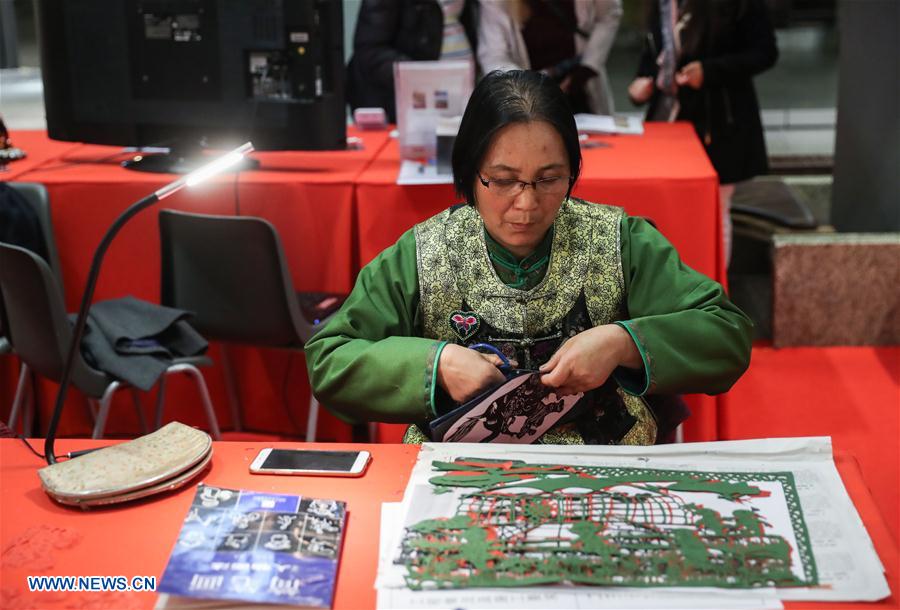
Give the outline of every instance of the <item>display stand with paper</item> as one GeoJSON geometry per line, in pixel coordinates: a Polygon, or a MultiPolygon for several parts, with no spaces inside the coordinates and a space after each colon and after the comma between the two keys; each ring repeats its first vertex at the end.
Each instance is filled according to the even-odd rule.
{"type": "MultiPolygon", "coordinates": [[[[402,160],[413,160],[427,167],[437,164],[445,169],[449,163],[438,163],[438,125],[441,120],[462,115],[473,89],[474,79],[474,65],[468,61],[418,61],[414,62],[398,62],[394,64],[394,76],[400,156],[402,160]]],[[[438,182],[447,182],[437,177],[438,182]]]]}

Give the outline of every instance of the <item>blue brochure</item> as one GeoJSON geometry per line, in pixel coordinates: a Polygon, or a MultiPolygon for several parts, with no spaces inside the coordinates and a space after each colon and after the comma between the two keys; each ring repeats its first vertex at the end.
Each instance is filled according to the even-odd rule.
{"type": "Polygon", "coordinates": [[[284,604],[312,608],[331,608],[346,517],[345,502],[281,494],[219,488],[201,484],[198,488],[160,583],[158,591],[188,598],[284,604]]]}

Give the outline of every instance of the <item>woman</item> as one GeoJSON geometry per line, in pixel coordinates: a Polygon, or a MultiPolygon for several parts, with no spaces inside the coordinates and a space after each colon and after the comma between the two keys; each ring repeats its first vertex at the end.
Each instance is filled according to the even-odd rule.
{"type": "Polygon", "coordinates": [[[629,87],[629,96],[635,104],[649,103],[647,119],[660,121],[683,120],[692,122],[720,178],[726,256],[730,256],[731,229],[728,205],[736,183],[767,172],[767,156],[757,100],[752,77],[773,66],[778,56],[774,32],[763,0],[653,0],[650,5],[648,42],[641,59],[637,77],[629,87]]]}
{"type": "MultiPolygon", "coordinates": [[[[455,187],[465,201],[415,226],[362,270],[348,300],[332,320],[306,345],[311,384],[320,401],[345,419],[423,424],[504,379],[494,358],[465,347],[487,340],[526,368],[541,368],[543,382],[563,395],[589,392],[579,405],[540,439],[545,443],[650,443],[667,439],[684,414],[656,400],[644,401],[643,396],[689,392],[724,392],[744,371],[749,361],[751,321],[728,301],[720,285],[683,265],[671,245],[646,221],[628,216],[619,208],[588,203],[568,197],[582,167],[576,125],[563,93],[550,77],[533,72],[490,73],[476,86],[463,117],[452,156],[455,187]]],[[[405,439],[416,443],[425,439],[418,426],[411,426],[405,439]]]]}
{"type": "Polygon", "coordinates": [[[494,0],[482,3],[478,24],[478,58],[484,73],[495,70],[528,69],[542,71],[554,78],[567,95],[573,111],[610,115],[614,113],[614,106],[605,66],[622,14],[621,0],[494,0]]]}

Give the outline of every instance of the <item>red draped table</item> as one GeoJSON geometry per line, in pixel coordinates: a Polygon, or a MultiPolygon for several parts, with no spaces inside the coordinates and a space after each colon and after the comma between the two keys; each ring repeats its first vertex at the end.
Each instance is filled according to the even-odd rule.
{"type": "Polygon", "coordinates": [[[769,345],[754,345],[751,367],[722,401],[719,419],[719,440],[749,439],[764,435],[785,437],[803,435],[832,436],[835,445],[853,453],[865,473],[871,493],[896,541],[900,541],[900,389],[900,346],[853,346],[773,348],[769,345]]]}
{"type": "MultiPolygon", "coordinates": [[[[212,214],[258,216],[270,221],[279,233],[297,291],[350,292],[355,277],[354,180],[387,142],[387,132],[360,134],[362,149],[330,152],[260,152],[252,154],[260,163],[259,170],[219,175],[208,184],[185,189],[134,217],[114,240],[106,256],[96,290],[95,301],[129,295],[159,303],[160,253],[157,217],[161,208],[212,214]]],[[[173,175],[126,170],[118,164],[129,157],[120,148],[49,141],[43,132],[18,132],[15,141],[29,152],[29,158],[41,160],[0,178],[43,183],[48,189],[57,244],[61,261],[67,309],[77,310],[93,253],[106,229],[127,206],[177,178],[173,175]]],[[[303,435],[309,391],[302,354],[236,347],[234,355],[245,424],[251,429],[303,435]]],[[[205,425],[193,386],[173,378],[174,395],[168,397],[167,417],[176,416],[187,423],[205,425]]],[[[59,430],[62,435],[87,435],[91,425],[87,413],[76,396],[68,404],[59,430]]],[[[137,420],[122,398],[112,407],[108,430],[112,433],[136,433],[137,420]]],[[[230,424],[219,366],[204,371],[221,422],[226,429],[230,424]]],[[[41,383],[41,421],[45,424],[56,384],[41,383]]],[[[349,440],[348,430],[327,414],[321,424],[323,430],[337,429],[335,439],[349,440]]],[[[5,410],[12,400],[12,387],[2,393],[5,410]]],[[[9,386],[13,376],[6,374],[2,383],[9,386]]],[[[217,345],[210,354],[219,362],[217,345]]]]}
{"type": "MultiPolygon", "coordinates": [[[[0,584],[0,608],[110,608],[136,610],[153,608],[157,595],[149,592],[73,593],[28,593],[26,577],[33,575],[64,576],[161,576],[194,494],[193,486],[161,496],[117,507],[87,511],[55,504],[41,489],[36,470],[42,464],[19,440],[1,439],[0,444],[0,546],[3,550],[2,580],[0,584]]],[[[348,518],[333,607],[337,610],[374,608],[381,502],[400,502],[418,452],[418,446],[390,445],[338,445],[339,449],[366,449],[374,457],[366,475],[357,479],[322,477],[260,476],[248,474],[249,464],[264,444],[243,442],[215,442],[211,470],[201,479],[208,485],[344,500],[347,504],[348,518]]],[[[882,561],[893,596],[876,604],[843,603],[785,602],[787,609],[822,609],[897,608],[900,583],[898,550],[871,498],[858,465],[852,455],[837,450],[834,462],[882,561]]],[[[107,442],[64,439],[56,444],[59,453],[101,445],[107,442]]],[[[282,447],[297,447],[287,443],[278,443],[282,447]]],[[[336,445],[319,445],[332,449],[336,445]]]]}
{"type": "Polygon", "coordinates": [[[44,131],[17,131],[11,136],[12,144],[26,152],[26,156],[19,160],[8,162],[5,167],[0,173],[0,181],[22,180],[18,177],[38,167],[45,166],[51,163],[66,152],[80,145],[70,142],[63,142],[48,140],[44,131]]]}
{"type": "MultiPolygon", "coordinates": [[[[409,228],[457,201],[450,185],[397,186],[399,155],[396,141],[389,140],[386,132],[350,132],[362,138],[363,150],[332,152],[288,152],[254,153],[262,167],[257,171],[223,175],[196,189],[186,189],[135,217],[111,244],[97,287],[96,300],[129,295],[158,303],[160,266],[157,215],[162,207],[204,213],[259,216],[271,221],[279,232],[297,290],[348,292],[359,269],[409,228]]],[[[622,206],[630,213],[651,218],[690,266],[720,281],[724,281],[716,174],[689,124],[647,124],[644,136],[593,137],[585,147],[583,171],[574,194],[592,201],[622,206]]],[[[118,165],[126,156],[119,148],[49,141],[43,132],[17,132],[15,142],[30,153],[28,159],[13,163],[0,179],[41,182],[48,186],[68,308],[76,310],[94,249],[106,229],[126,206],[173,180],[176,176],[127,171],[118,165]]],[[[241,348],[234,350],[244,422],[251,429],[302,435],[309,388],[302,354],[241,348]]],[[[685,428],[686,439],[716,440],[716,398],[694,395],[688,399],[694,413],[685,428]]],[[[173,380],[167,413],[192,424],[205,425],[190,385],[173,380]]],[[[91,422],[82,404],[67,407],[60,429],[62,435],[87,435],[91,422]]],[[[220,366],[205,372],[223,427],[230,426],[220,366]]],[[[109,432],[131,434],[139,430],[131,409],[122,404],[111,411],[109,432]]],[[[12,400],[15,377],[9,357],[0,376],[1,416],[12,400]]],[[[326,414],[320,424],[320,437],[349,441],[347,429],[326,414]]],[[[45,424],[55,384],[41,384],[41,421],[45,424]]],[[[381,426],[381,440],[397,440],[402,427],[381,426]]],[[[218,363],[218,345],[210,353],[218,363]]]]}

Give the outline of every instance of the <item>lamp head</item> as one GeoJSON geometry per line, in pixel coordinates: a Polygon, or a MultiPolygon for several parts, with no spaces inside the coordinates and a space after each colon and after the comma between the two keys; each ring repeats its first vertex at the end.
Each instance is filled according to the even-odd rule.
{"type": "Polygon", "coordinates": [[[159,201],[173,194],[185,186],[192,187],[238,163],[248,154],[254,150],[252,143],[247,142],[237,148],[218,158],[208,163],[179,179],[163,187],[154,193],[159,201]]]}

